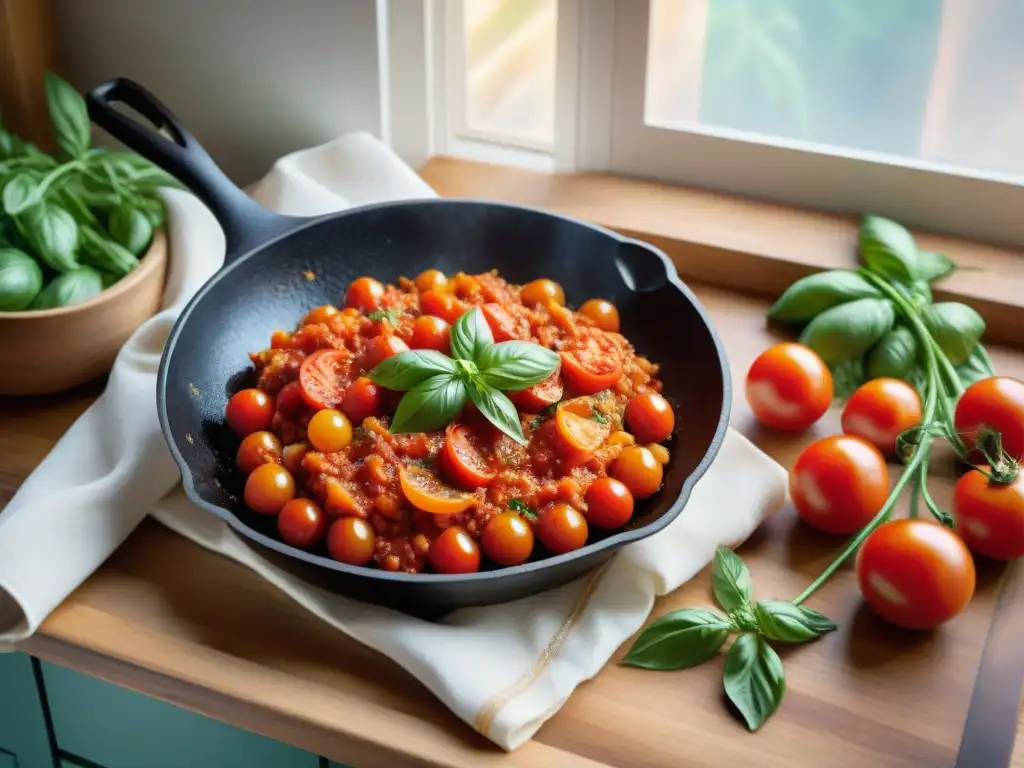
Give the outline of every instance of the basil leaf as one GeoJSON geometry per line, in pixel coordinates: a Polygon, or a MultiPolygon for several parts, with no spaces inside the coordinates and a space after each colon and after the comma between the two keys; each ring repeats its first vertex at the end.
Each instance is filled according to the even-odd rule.
{"type": "Polygon", "coordinates": [[[18,311],[27,308],[40,291],[43,283],[42,270],[36,261],[22,251],[12,248],[0,248],[0,312],[18,311]]]}
{"type": "Polygon", "coordinates": [[[390,426],[391,433],[418,432],[427,432],[439,429],[447,425],[457,417],[465,405],[468,397],[466,384],[453,373],[435,375],[423,381],[411,389],[402,397],[390,426]]]}
{"type": "Polygon", "coordinates": [[[752,583],[749,570],[740,557],[726,547],[719,546],[715,552],[712,575],[714,596],[719,605],[727,612],[734,611],[748,604],[752,591],[752,583]]]}
{"type": "Polygon", "coordinates": [[[994,375],[994,371],[989,368],[987,357],[980,343],[975,346],[967,360],[963,363],[954,367],[958,377],[965,388],[980,380],[994,375]]]}
{"type": "Polygon", "coordinates": [[[467,386],[470,398],[482,415],[498,429],[524,446],[528,443],[523,433],[517,410],[507,396],[485,382],[478,380],[470,382],[467,386]]]}
{"type": "Polygon", "coordinates": [[[389,389],[400,391],[410,390],[434,376],[443,375],[452,376],[458,371],[455,361],[442,353],[432,350],[408,350],[386,358],[367,375],[376,383],[389,389]]]}
{"type": "Polygon", "coordinates": [[[55,204],[44,202],[28,209],[16,220],[26,238],[31,244],[35,253],[41,261],[55,271],[63,272],[75,269],[79,266],[76,256],[79,235],[77,223],[69,213],[55,204]]]}
{"type": "Polygon", "coordinates": [[[24,173],[20,173],[15,176],[4,186],[2,198],[3,208],[9,215],[13,216],[21,213],[40,202],[42,198],[37,182],[29,175],[24,173]]]}
{"type": "Polygon", "coordinates": [[[821,613],[785,601],[775,600],[763,600],[754,605],[754,615],[759,629],[770,639],[788,642],[803,642],[814,639],[826,632],[836,629],[836,625],[821,613]]]}
{"type": "Polygon", "coordinates": [[[724,685],[725,693],[743,717],[750,731],[756,731],[777,709],[785,693],[785,677],[781,659],[761,635],[744,634],[739,636],[730,648],[726,656],[724,671],[724,685]]]}
{"type": "Polygon", "coordinates": [[[829,367],[833,378],[833,394],[836,399],[846,400],[861,386],[867,381],[868,377],[865,371],[864,359],[859,358],[842,361],[829,367]]]}
{"type": "Polygon", "coordinates": [[[142,255],[148,247],[153,235],[153,226],[145,214],[132,204],[122,203],[110,215],[108,225],[109,232],[115,241],[137,257],[142,255]]]}
{"type": "Polygon", "coordinates": [[[461,315],[453,324],[450,333],[450,344],[453,357],[469,361],[476,362],[486,349],[494,344],[493,335],[480,309],[475,307],[461,315]]]}
{"type": "Polygon", "coordinates": [[[930,282],[946,276],[954,272],[957,267],[953,261],[943,254],[935,252],[925,251],[918,251],[918,271],[919,279],[930,282]]]}
{"type": "Polygon", "coordinates": [[[107,168],[116,176],[127,183],[133,189],[137,191],[148,191],[163,187],[183,188],[182,184],[174,177],[137,154],[120,151],[108,151],[96,157],[93,164],[107,168]]]}
{"type": "Polygon", "coordinates": [[[79,229],[81,248],[79,254],[80,261],[99,270],[109,272],[119,276],[124,276],[138,265],[139,261],[131,252],[118,243],[87,225],[82,225],[79,229]]]}
{"type": "Polygon", "coordinates": [[[59,275],[44,287],[30,305],[30,309],[47,309],[85,302],[97,296],[103,289],[103,280],[99,272],[87,266],[82,266],[59,275]]]}
{"type": "Polygon", "coordinates": [[[47,104],[57,143],[66,154],[73,158],[79,157],[87,151],[91,142],[90,123],[84,99],[72,86],[52,72],[46,71],[44,81],[47,104]]]}
{"type": "Polygon", "coordinates": [[[538,344],[524,341],[507,341],[487,347],[477,361],[481,379],[495,388],[505,391],[517,391],[525,389],[549,378],[559,366],[560,358],[556,353],[538,344]]]}
{"type": "Polygon", "coordinates": [[[800,342],[816,351],[827,364],[858,358],[875,344],[892,327],[895,317],[893,306],[888,300],[865,298],[830,308],[817,316],[807,325],[800,337],[800,342]]]}
{"type": "Polygon", "coordinates": [[[800,322],[808,321],[825,310],[837,305],[861,298],[881,298],[881,292],[855,271],[837,270],[814,274],[797,281],[788,287],[768,312],[769,317],[778,320],[800,322]]]}
{"type": "Polygon", "coordinates": [[[866,216],[861,225],[859,235],[859,245],[862,261],[872,271],[884,277],[910,284],[919,278],[918,251],[913,237],[905,227],[893,221],[875,216],[866,216]]]}
{"type": "Polygon", "coordinates": [[[959,302],[942,302],[926,307],[922,313],[922,319],[943,352],[953,365],[959,365],[967,361],[985,330],[985,321],[973,308],[959,302]]]}
{"type": "Polygon", "coordinates": [[[904,378],[917,361],[918,347],[916,339],[910,329],[904,326],[897,326],[884,335],[871,351],[868,358],[867,371],[870,378],[890,377],[897,378],[904,378]]]}
{"type": "Polygon", "coordinates": [[[660,617],[646,628],[636,640],[620,663],[624,665],[656,670],[676,670],[689,668],[700,664],[714,656],[728,638],[731,624],[727,618],[710,609],[690,608],[670,612],[660,617]]]}

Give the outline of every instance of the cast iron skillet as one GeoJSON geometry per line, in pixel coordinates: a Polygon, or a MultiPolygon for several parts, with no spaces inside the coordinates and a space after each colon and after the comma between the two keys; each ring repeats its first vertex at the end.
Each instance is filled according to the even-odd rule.
{"type": "Polygon", "coordinates": [[[90,118],[117,138],[179,178],[209,206],[227,234],[226,265],[198,291],[175,323],[162,356],[157,385],[159,418],[166,441],[181,470],[185,491],[193,502],[215,514],[281,566],[341,594],[433,618],[459,607],[506,602],[566,583],[608,559],[620,546],[655,534],[680,514],[694,484],[712,462],[725,435],[731,398],[726,354],[702,307],[660,250],[592,225],[532,208],[470,200],[414,200],[371,205],[313,219],[280,216],[263,209],[232,184],[173,114],[137,83],[117,78],[95,88],[87,97],[90,118]],[[641,353],[662,364],[660,376],[678,417],[662,491],[639,505],[629,526],[568,554],[536,558],[519,566],[464,575],[406,574],[346,565],[328,558],[323,549],[306,552],[280,542],[272,519],[249,512],[240,500],[241,478],[233,468],[237,440],[223,424],[224,406],[232,393],[256,380],[246,354],[266,347],[272,329],[293,327],[311,306],[339,302],[349,281],[366,274],[385,282],[429,268],[477,273],[497,268],[510,281],[521,283],[545,276],[561,283],[571,304],[599,296],[613,301],[620,310],[623,331],[641,353]],[[113,108],[119,102],[134,109],[162,131],[158,133],[113,108]]]}

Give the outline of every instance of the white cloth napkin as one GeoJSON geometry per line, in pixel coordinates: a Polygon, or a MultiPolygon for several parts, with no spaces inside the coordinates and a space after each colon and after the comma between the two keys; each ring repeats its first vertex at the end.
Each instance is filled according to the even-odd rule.
{"type": "MultiPolygon", "coordinates": [[[[155,406],[155,380],[161,348],[180,307],[223,261],[224,238],[209,212],[189,193],[167,191],[172,256],[163,311],[141,327],[120,352],[103,395],[75,423],[0,514],[0,642],[14,643],[35,631],[46,616],[107,558],[147,514],[184,536],[255,571],[337,629],[387,655],[418,678],[459,717],[506,750],[519,746],[558,710],[578,684],[594,676],[616,650],[644,623],[657,596],[671,592],[710,562],[717,544],[738,544],[785,500],[785,471],[736,432],[730,431],[715,464],[696,486],[686,510],[664,532],[622,549],[605,567],[563,587],[502,606],[464,609],[435,624],[340,597],[309,585],[265,561],[219,519],[190,504],[178,485],[179,477],[159,430],[155,406]],[[502,647],[502,664],[493,664],[493,647],[502,647]]],[[[267,207],[293,214],[316,214],[381,200],[433,196],[433,191],[389,150],[368,134],[355,134],[281,159],[253,193],[267,207]]]]}

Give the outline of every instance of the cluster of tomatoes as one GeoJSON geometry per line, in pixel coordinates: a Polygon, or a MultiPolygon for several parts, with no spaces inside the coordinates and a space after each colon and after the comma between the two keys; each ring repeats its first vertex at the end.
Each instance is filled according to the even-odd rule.
{"type": "MultiPolygon", "coordinates": [[[[962,394],[954,407],[954,428],[968,450],[964,457],[977,465],[957,480],[952,503],[954,530],[922,518],[891,520],[876,527],[861,544],[856,561],[858,582],[865,601],[884,619],[907,628],[933,628],[958,614],[974,595],[975,569],[971,553],[1003,560],[1024,556],[1024,480],[1018,475],[1007,483],[993,480],[976,445],[979,434],[998,432],[1009,460],[1024,461],[1024,382],[1006,377],[990,377],[973,383],[962,394]]],[[[816,440],[799,455],[789,473],[789,493],[800,517],[812,526],[831,534],[853,534],[865,528],[890,500],[890,477],[887,458],[897,458],[897,437],[922,424],[921,398],[913,387],[901,379],[881,378],[867,381],[846,401],[841,420],[843,434],[816,440]]],[[[765,351],[752,364],[746,380],[746,396],[756,418],[767,426],[784,431],[804,430],[825,414],[834,396],[830,370],[816,353],[800,344],[781,343],[765,351]]]]}

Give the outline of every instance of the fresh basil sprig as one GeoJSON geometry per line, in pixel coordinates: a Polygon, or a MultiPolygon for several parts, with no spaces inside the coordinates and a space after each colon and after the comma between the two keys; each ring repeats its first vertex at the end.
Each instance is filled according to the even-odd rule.
{"type": "Polygon", "coordinates": [[[439,429],[454,420],[469,400],[497,428],[523,445],[527,444],[516,408],[504,393],[520,391],[548,379],[555,371],[559,362],[558,355],[545,347],[525,341],[509,341],[496,344],[480,308],[473,308],[458,318],[452,326],[450,336],[452,357],[430,350],[406,351],[385,359],[368,374],[374,382],[389,389],[406,392],[399,404],[390,426],[392,433],[430,431],[439,429]]]}
{"type": "Polygon", "coordinates": [[[742,716],[749,730],[755,731],[777,710],[785,691],[783,663],[768,641],[795,643],[807,642],[837,628],[825,615],[804,606],[780,600],[763,600],[752,604],[752,583],[749,570],[740,557],[726,547],[719,547],[715,555],[712,572],[714,598],[724,613],[708,608],[688,608],[667,613],[650,624],[638,637],[620,663],[624,665],[659,671],[684,669],[699,665],[715,656],[733,634],[738,635],[726,653],[723,682],[725,693],[742,716]]]}

